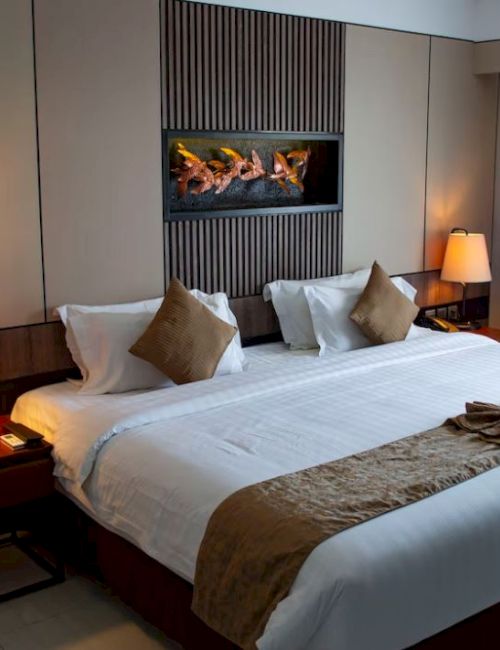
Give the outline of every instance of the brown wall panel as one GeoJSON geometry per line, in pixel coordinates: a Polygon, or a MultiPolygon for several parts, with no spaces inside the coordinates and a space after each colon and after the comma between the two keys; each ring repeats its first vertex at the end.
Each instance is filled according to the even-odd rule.
{"type": "MultiPolygon", "coordinates": [[[[343,132],[344,25],[334,22],[173,0],[166,0],[164,7],[164,127],[169,129],[343,132]]],[[[205,221],[171,222],[165,225],[167,280],[175,274],[189,286],[208,291],[226,290],[232,297],[258,294],[265,282],[280,277],[293,278],[329,275],[341,272],[341,212],[214,219],[205,221]]]]}

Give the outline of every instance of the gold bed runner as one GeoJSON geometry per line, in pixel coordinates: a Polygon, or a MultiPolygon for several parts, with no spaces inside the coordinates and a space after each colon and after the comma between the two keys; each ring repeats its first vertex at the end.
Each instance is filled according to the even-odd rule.
{"type": "Polygon", "coordinates": [[[192,607],[194,612],[212,628],[242,648],[254,648],[273,610],[289,591],[304,561],[321,542],[350,527],[432,495],[500,465],[500,409],[493,404],[467,403],[467,413],[447,421],[442,426],[345,458],[275,478],[241,489],[227,498],[212,515],[198,554],[192,607]]]}

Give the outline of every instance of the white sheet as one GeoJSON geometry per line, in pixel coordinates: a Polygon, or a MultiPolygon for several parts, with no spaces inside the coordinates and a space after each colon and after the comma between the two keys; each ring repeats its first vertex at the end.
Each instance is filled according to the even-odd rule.
{"type": "MultiPolygon", "coordinates": [[[[351,454],[440,424],[447,417],[463,410],[465,400],[500,402],[500,346],[489,339],[469,334],[435,335],[406,342],[358,350],[323,359],[310,355],[287,357],[287,363],[254,364],[246,373],[134,396],[119,404],[102,395],[106,402],[62,416],[54,436],[58,474],[66,477],[66,485],[77,495],[82,481],[94,518],[125,537],[183,577],[193,580],[197,551],[210,515],[221,500],[244,485],[351,454]]],[[[493,470],[459,486],[336,535],[319,546],[305,562],[288,597],[281,602],[271,618],[259,643],[260,649],[357,650],[388,650],[406,647],[500,600],[500,470],[493,470]]]]}
{"type": "MultiPolygon", "coordinates": [[[[102,407],[106,408],[109,404],[116,403],[118,409],[125,407],[131,396],[144,395],[146,391],[130,391],[124,394],[109,394],[94,396],[80,395],[78,385],[68,381],[49,385],[27,392],[17,401],[12,416],[17,421],[22,423],[45,436],[49,442],[53,442],[54,434],[61,422],[67,417],[83,409],[89,409],[102,407]]],[[[314,357],[318,354],[317,350],[303,350],[291,352],[286,344],[277,342],[245,348],[245,354],[248,365],[255,369],[278,364],[293,364],[305,356],[314,357]]]]}

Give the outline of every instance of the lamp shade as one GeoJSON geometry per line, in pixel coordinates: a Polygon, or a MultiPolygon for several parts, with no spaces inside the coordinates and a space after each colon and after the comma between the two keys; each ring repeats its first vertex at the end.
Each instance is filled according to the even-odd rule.
{"type": "Polygon", "coordinates": [[[449,233],[440,279],[451,282],[470,283],[487,282],[491,281],[491,273],[489,263],[488,253],[484,234],[476,233],[468,233],[463,231],[449,233]]]}

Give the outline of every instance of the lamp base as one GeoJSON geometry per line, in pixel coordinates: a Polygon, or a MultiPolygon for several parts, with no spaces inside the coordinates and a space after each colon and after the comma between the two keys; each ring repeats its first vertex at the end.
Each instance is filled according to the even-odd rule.
{"type": "Polygon", "coordinates": [[[477,330],[481,328],[481,324],[479,322],[475,321],[451,321],[455,327],[456,327],[461,331],[472,331],[477,330]]]}

